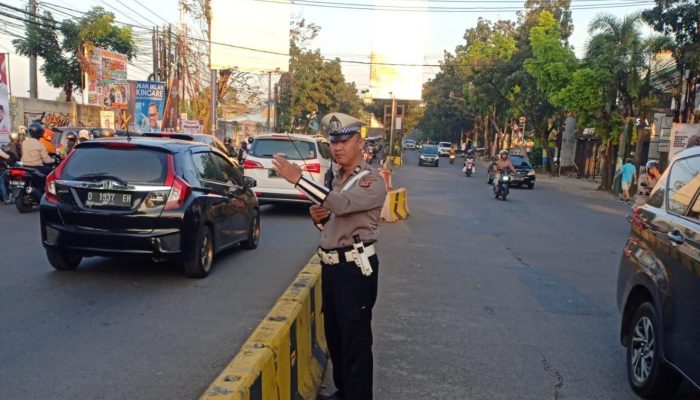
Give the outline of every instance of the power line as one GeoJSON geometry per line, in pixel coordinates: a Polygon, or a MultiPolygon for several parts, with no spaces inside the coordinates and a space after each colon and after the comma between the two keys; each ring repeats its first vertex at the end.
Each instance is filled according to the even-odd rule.
{"type": "Polygon", "coordinates": [[[152,14],[159,18],[163,21],[167,23],[169,22],[163,18],[158,14],[154,12],[149,8],[147,7],[138,0],[134,0],[136,3],[148,11],[152,14]]]}
{"type": "MultiPolygon", "coordinates": [[[[451,13],[472,13],[495,12],[510,12],[525,11],[526,7],[505,6],[507,7],[442,7],[408,6],[386,6],[363,3],[346,3],[328,2],[313,0],[292,0],[292,4],[300,6],[306,6],[322,8],[355,10],[378,11],[403,12],[451,13]]],[[[654,0],[618,0],[618,3],[602,2],[604,0],[598,0],[600,3],[592,4],[587,4],[569,7],[570,10],[583,10],[626,7],[633,6],[654,5],[654,0]]],[[[252,0],[258,2],[289,5],[289,1],[279,0],[252,0]]]]}
{"type": "Polygon", "coordinates": [[[134,10],[132,8],[125,4],[120,0],[116,0],[117,2],[125,7],[129,10],[133,12],[134,12],[135,15],[140,16],[153,25],[157,25],[159,24],[155,23],[141,14],[134,10]]]}

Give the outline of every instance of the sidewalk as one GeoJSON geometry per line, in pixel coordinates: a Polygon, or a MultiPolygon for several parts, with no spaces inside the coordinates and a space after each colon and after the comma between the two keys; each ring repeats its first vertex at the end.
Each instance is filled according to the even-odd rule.
{"type": "Polygon", "coordinates": [[[616,201],[617,196],[610,192],[599,190],[600,181],[593,181],[586,179],[579,179],[562,176],[556,177],[540,174],[538,174],[536,182],[539,184],[550,185],[556,189],[568,192],[573,192],[579,195],[605,200],[609,200],[616,201]]]}

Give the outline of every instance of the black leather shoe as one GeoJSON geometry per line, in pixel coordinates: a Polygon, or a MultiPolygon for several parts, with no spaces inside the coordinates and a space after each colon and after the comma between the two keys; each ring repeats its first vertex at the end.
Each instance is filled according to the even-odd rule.
{"type": "Polygon", "coordinates": [[[336,391],[335,393],[331,394],[319,393],[316,398],[318,400],[342,400],[344,399],[340,391],[336,391]]]}

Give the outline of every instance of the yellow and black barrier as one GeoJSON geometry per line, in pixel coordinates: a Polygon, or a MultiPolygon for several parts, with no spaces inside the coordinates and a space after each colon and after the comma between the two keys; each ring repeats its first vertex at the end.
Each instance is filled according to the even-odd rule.
{"type": "Polygon", "coordinates": [[[315,399],[321,382],[328,358],[327,347],[323,327],[321,287],[321,268],[319,258],[314,256],[243,345],[240,351],[203,394],[199,400],[272,400],[315,399]]]}
{"type": "Polygon", "coordinates": [[[382,220],[386,222],[393,222],[405,219],[409,216],[410,212],[408,207],[407,192],[405,188],[399,188],[399,189],[388,191],[382,211],[381,216],[382,220]]]}

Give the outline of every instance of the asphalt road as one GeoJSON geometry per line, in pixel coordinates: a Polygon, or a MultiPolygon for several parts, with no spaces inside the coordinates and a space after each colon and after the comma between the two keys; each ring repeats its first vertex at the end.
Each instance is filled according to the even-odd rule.
{"type": "MultiPolygon", "coordinates": [[[[482,168],[471,178],[465,177],[458,162],[450,166],[446,158],[441,159],[439,168],[417,167],[417,152],[408,151],[405,157],[406,165],[395,172],[394,187],[407,187],[411,216],[404,222],[382,225],[380,241],[380,292],[374,316],[375,358],[375,398],[384,399],[636,399],[626,380],[624,348],[619,344],[619,315],[615,301],[617,268],[629,227],[624,217],[630,209],[604,195],[551,179],[538,182],[534,190],[513,189],[507,201],[495,200],[482,168]]],[[[699,398],[700,394],[685,383],[676,399],[699,398]]]]}
{"type": "Polygon", "coordinates": [[[13,206],[0,205],[0,385],[0,400],[30,399],[196,399],[238,351],[241,345],[312,255],[318,240],[318,232],[308,219],[307,208],[263,207],[261,244],[257,250],[249,251],[235,249],[219,255],[210,276],[203,280],[192,280],[170,265],[96,258],[84,260],[77,271],[56,272],[47,262],[40,240],[38,212],[20,215],[13,206]]]}

